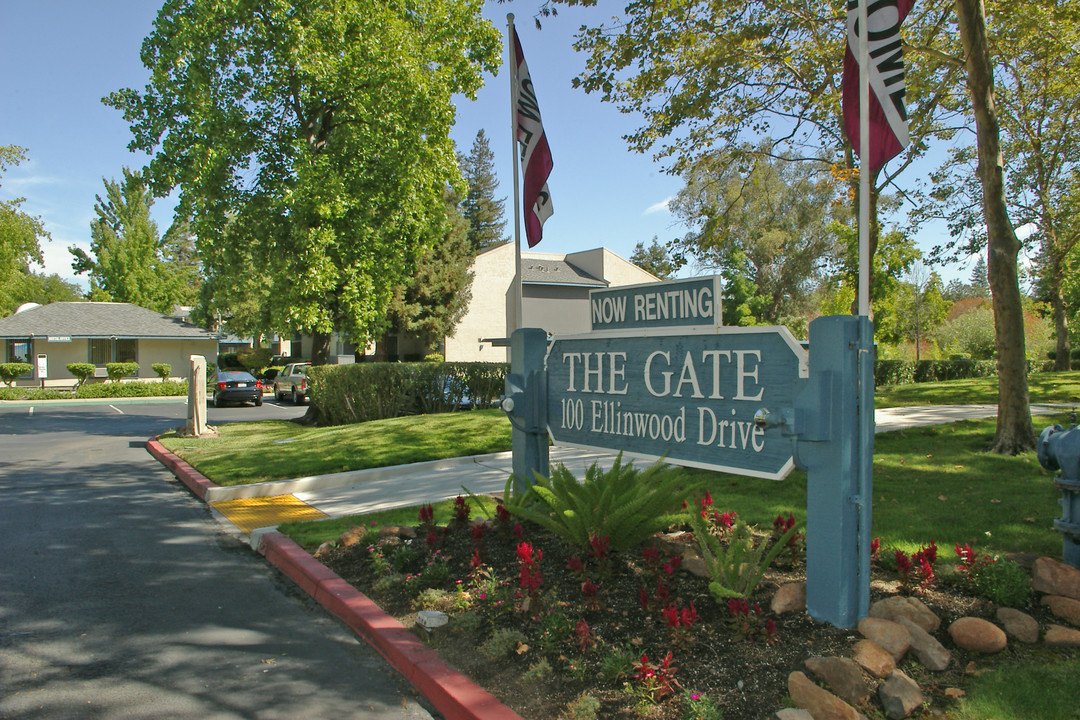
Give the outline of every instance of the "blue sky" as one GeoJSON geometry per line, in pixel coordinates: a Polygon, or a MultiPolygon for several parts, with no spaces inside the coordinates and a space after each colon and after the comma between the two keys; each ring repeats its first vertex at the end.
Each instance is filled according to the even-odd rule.
{"type": "MultiPolygon", "coordinates": [[[[131,135],[119,112],[103,105],[100,98],[121,87],[143,88],[148,76],[139,59],[140,43],[150,30],[160,4],[143,0],[33,0],[29,2],[5,2],[0,32],[0,143],[27,147],[30,160],[4,174],[0,197],[25,196],[24,210],[42,218],[53,240],[43,244],[46,271],[72,278],[69,245],[88,249],[95,196],[103,191],[103,178],[120,178],[123,166],[142,167],[147,156],[126,150],[131,135]]],[[[654,236],[666,240],[686,232],[666,210],[665,202],[681,188],[679,179],[669,176],[650,157],[629,151],[622,136],[636,128],[636,118],[570,86],[585,60],[571,49],[573,34],[582,24],[599,22],[612,11],[594,8],[565,8],[538,31],[531,20],[537,1],[500,4],[488,1],[484,14],[505,34],[507,12],[513,12],[536,90],[555,164],[549,183],[555,212],[545,225],[544,240],[535,250],[559,253],[604,246],[628,258],[638,241],[648,245],[654,236]]],[[[507,197],[507,217],[512,223],[512,148],[508,75],[504,67],[497,77],[489,78],[474,103],[460,98],[454,138],[462,152],[468,152],[479,129],[484,129],[495,155],[500,197],[507,197]]],[[[166,198],[155,205],[155,215],[162,233],[170,224],[173,203],[166,198]]],[[[968,279],[969,265],[945,270],[942,276],[968,279]]]]}

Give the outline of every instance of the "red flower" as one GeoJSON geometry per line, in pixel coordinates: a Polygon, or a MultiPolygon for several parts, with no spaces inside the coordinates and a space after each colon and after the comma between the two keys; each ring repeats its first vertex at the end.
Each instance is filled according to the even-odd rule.
{"type": "Polygon", "coordinates": [[[906,553],[900,549],[895,549],[894,556],[898,571],[902,574],[906,576],[909,574],[912,568],[912,562],[906,553]]]}
{"type": "Polygon", "coordinates": [[[458,495],[454,501],[454,505],[455,519],[461,523],[467,523],[471,512],[471,508],[463,496],[458,495]]]}
{"type": "Polygon", "coordinates": [[[578,639],[579,647],[581,652],[585,652],[588,646],[592,644],[592,637],[590,628],[586,621],[584,619],[577,621],[575,628],[575,634],[578,639]]]}
{"type": "Polygon", "coordinates": [[[648,594],[646,590],[643,586],[639,586],[639,591],[638,593],[639,601],[643,610],[647,610],[649,603],[649,598],[648,594]]]}
{"type": "Polygon", "coordinates": [[[645,562],[651,564],[659,562],[660,555],[659,550],[656,546],[646,546],[642,548],[642,557],[645,562]]]}
{"type": "Polygon", "coordinates": [[[606,559],[609,551],[610,541],[608,536],[599,537],[595,535],[590,537],[589,544],[590,544],[589,553],[598,560],[602,561],[606,559]]]}
{"type": "Polygon", "coordinates": [[[472,526],[470,533],[472,541],[478,542],[482,540],[484,536],[485,530],[485,526],[481,523],[472,526]]]}
{"type": "Polygon", "coordinates": [[[736,512],[730,511],[731,512],[726,512],[719,516],[719,524],[725,529],[729,529],[733,527],[738,516],[736,512]]]}
{"type": "Polygon", "coordinates": [[[438,533],[434,530],[429,532],[425,538],[426,544],[430,547],[434,547],[438,543],[439,539],[438,533]]]}
{"type": "Polygon", "coordinates": [[[521,541],[524,536],[524,530],[520,523],[515,523],[512,529],[512,534],[516,540],[521,541]]]}
{"type": "Polygon", "coordinates": [[[519,561],[526,565],[531,565],[542,560],[542,551],[538,549],[534,550],[531,543],[522,542],[517,545],[516,551],[519,561]]]}
{"type": "Polygon", "coordinates": [[[700,619],[691,601],[688,607],[681,608],[680,621],[683,626],[689,628],[693,626],[700,619]]]}
{"type": "Polygon", "coordinates": [[[427,524],[432,522],[434,518],[434,511],[432,506],[430,503],[421,506],[419,510],[419,520],[420,524],[427,524]]]}
{"type": "Polygon", "coordinates": [[[584,572],[582,561],[577,556],[573,556],[568,559],[567,564],[567,568],[573,572],[580,574],[584,572]]]}
{"type": "Polygon", "coordinates": [[[473,553],[472,557],[470,561],[470,569],[475,570],[482,566],[482,561],[479,549],[475,549],[473,553]]]}
{"type": "Polygon", "coordinates": [[[505,522],[510,520],[511,514],[505,506],[501,502],[496,505],[496,519],[501,522],[505,522]]]}
{"type": "Polygon", "coordinates": [[[665,608],[664,607],[663,614],[667,625],[672,628],[678,628],[680,625],[680,614],[675,603],[673,603],[665,608]]]}

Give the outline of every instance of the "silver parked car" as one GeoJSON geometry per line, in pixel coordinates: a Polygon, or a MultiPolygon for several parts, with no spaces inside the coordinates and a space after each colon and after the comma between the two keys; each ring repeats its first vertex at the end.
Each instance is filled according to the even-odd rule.
{"type": "Polygon", "coordinates": [[[307,395],[307,380],[306,373],[310,362],[301,362],[287,364],[280,373],[273,379],[274,398],[279,401],[288,396],[294,404],[300,404],[304,402],[307,395]]]}

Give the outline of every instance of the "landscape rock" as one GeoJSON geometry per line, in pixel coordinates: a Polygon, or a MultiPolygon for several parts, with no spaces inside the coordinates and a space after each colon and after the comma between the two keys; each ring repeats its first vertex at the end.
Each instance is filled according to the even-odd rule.
{"type": "Polygon", "coordinates": [[[334,542],[326,541],[321,543],[314,553],[312,557],[319,558],[330,552],[334,547],[334,542]]]}
{"type": "Polygon", "coordinates": [[[1002,625],[1007,635],[1021,642],[1029,644],[1037,643],[1039,639],[1039,629],[1038,622],[1028,614],[1014,608],[1002,607],[997,610],[996,618],[1002,625]]]}
{"type": "Polygon", "coordinates": [[[338,540],[338,544],[344,547],[350,547],[357,544],[366,531],[365,527],[359,526],[353,526],[342,533],[338,540]]]}
{"type": "Polygon", "coordinates": [[[867,639],[862,639],[855,644],[853,650],[853,660],[865,670],[872,675],[879,678],[884,678],[895,669],[895,661],[892,655],[874,641],[867,639]]]}
{"type": "Polygon", "coordinates": [[[378,535],[383,538],[388,537],[395,537],[407,539],[413,539],[417,537],[416,528],[409,526],[388,525],[378,528],[378,535]]]}
{"type": "Polygon", "coordinates": [[[980,618],[970,617],[963,617],[952,623],[948,628],[948,632],[954,643],[963,649],[987,653],[994,653],[999,652],[1007,646],[1007,638],[1005,632],[989,621],[980,618]]]}
{"type": "Polygon", "coordinates": [[[793,702],[799,707],[808,711],[815,720],[858,720],[863,717],[856,709],[838,697],[818,686],[803,673],[798,670],[790,674],[788,680],[788,690],[793,702]]]}
{"type": "Polygon", "coordinates": [[[899,662],[910,647],[911,641],[911,633],[897,622],[877,618],[865,617],[858,624],[858,630],[865,637],[886,650],[893,657],[894,661],[899,662]]]}
{"type": "Polygon", "coordinates": [[[1055,624],[1051,624],[1045,634],[1044,641],[1047,646],[1056,647],[1080,647],[1080,630],[1069,628],[1055,624]]]}
{"type": "Polygon", "coordinates": [[[772,720],[814,720],[813,716],[806,710],[801,708],[784,708],[775,712],[772,716],[772,720]]]}
{"type": "Polygon", "coordinates": [[[1051,595],[1058,595],[1080,600],[1080,570],[1048,557],[1042,557],[1034,561],[1032,587],[1037,591],[1051,595]]]}
{"type": "Polygon", "coordinates": [[[931,671],[944,671],[951,662],[951,654],[939,641],[913,622],[905,618],[899,618],[898,624],[908,630],[911,637],[910,647],[915,653],[921,664],[931,671]]]}
{"type": "Polygon", "coordinates": [[[770,607],[773,613],[782,614],[787,612],[804,611],[806,607],[806,583],[801,582],[785,584],[778,589],[771,600],[770,607]]]}
{"type": "Polygon", "coordinates": [[[699,555],[695,553],[684,553],[681,565],[681,569],[699,578],[707,578],[709,575],[704,559],[699,555]]]}
{"type": "Polygon", "coordinates": [[[1075,626],[1080,626],[1080,601],[1069,597],[1058,595],[1047,595],[1042,598],[1041,604],[1049,606],[1052,613],[1057,617],[1075,626]]]}
{"type": "Polygon", "coordinates": [[[893,596],[875,602],[869,609],[869,615],[872,617],[895,621],[900,617],[905,617],[929,633],[937,632],[941,624],[940,618],[918,598],[903,596],[893,596]]]}
{"type": "Polygon", "coordinates": [[[804,662],[805,667],[819,680],[825,683],[829,690],[843,700],[854,706],[861,705],[869,699],[870,690],[865,681],[859,665],[851,659],[840,657],[811,657],[804,662]]]}
{"type": "Polygon", "coordinates": [[[900,670],[894,670],[878,688],[878,694],[887,715],[893,720],[901,720],[907,717],[915,710],[921,707],[924,698],[918,685],[900,670]]]}

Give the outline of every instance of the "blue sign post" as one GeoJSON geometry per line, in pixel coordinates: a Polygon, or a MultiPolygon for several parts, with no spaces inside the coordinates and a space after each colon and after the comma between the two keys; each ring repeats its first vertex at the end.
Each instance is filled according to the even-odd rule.
{"type": "Polygon", "coordinates": [[[807,610],[813,618],[841,627],[853,627],[869,610],[873,427],[873,325],[865,317],[832,316],[812,321],[808,354],[784,328],[705,328],[650,330],[637,335],[616,336],[609,333],[554,339],[549,346],[542,330],[518,330],[513,335],[513,372],[507,379],[503,407],[514,425],[514,469],[519,492],[534,472],[548,475],[545,427],[554,443],[617,451],[645,459],[662,457],[670,463],[780,480],[795,466],[807,471],[807,610]]]}

